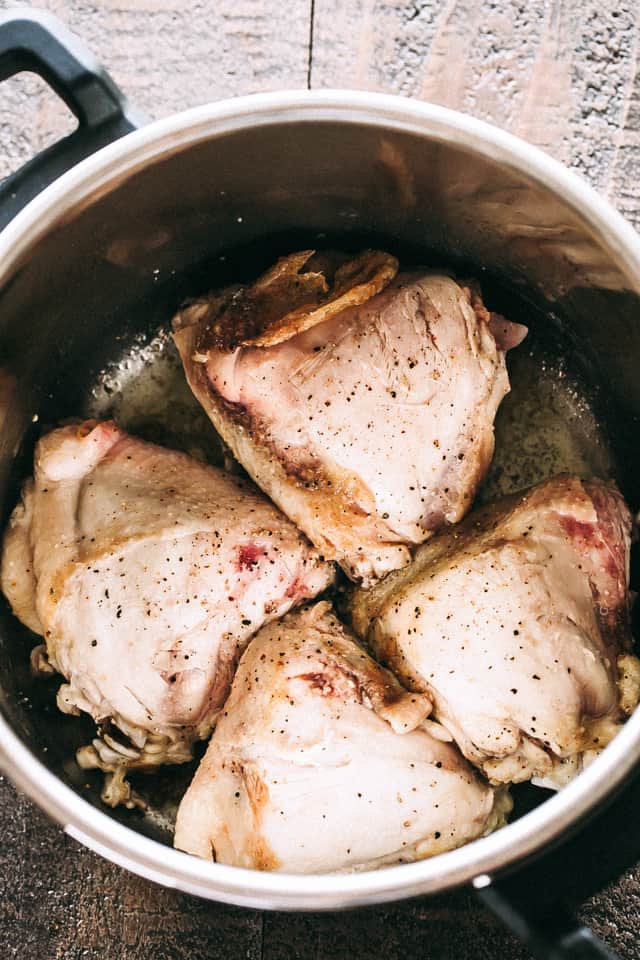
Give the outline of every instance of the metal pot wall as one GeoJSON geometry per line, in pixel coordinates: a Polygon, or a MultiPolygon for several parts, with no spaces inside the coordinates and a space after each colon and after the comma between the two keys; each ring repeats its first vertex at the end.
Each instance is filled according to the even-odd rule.
{"type": "MultiPolygon", "coordinates": [[[[0,237],[0,477],[6,512],[12,505],[14,461],[20,450],[29,456],[33,414],[68,415],[81,383],[101,359],[103,345],[137,322],[143,329],[172,298],[178,303],[202,265],[237,249],[278,252],[287,237],[332,234],[368,237],[442,261],[452,257],[502,278],[544,303],[549,322],[582,357],[600,391],[625,468],[618,480],[633,510],[640,506],[640,467],[631,444],[640,412],[640,239],[613,209],[578,178],[530,146],[490,126],[442,108],[392,97],[343,91],[300,92],[260,95],[208,105],[149,125],[124,137],[139,121],[109,79],[72,36],[48,17],[20,14],[0,19],[0,80],[24,68],[39,71],[79,116],[80,129],[3,184],[0,194],[0,215],[7,224],[0,237]]],[[[9,777],[74,837],[105,856],[150,879],[204,897],[260,908],[337,909],[421,895],[468,883],[543,957],[612,955],[565,911],[640,854],[639,805],[640,711],[592,765],[561,792],[495,834],[432,860],[353,875],[291,876],[253,872],[203,862],[176,851],[83,798],[64,753],[43,749],[42,719],[20,701],[28,648],[15,623],[5,611],[0,626],[0,764],[9,777]]]]}

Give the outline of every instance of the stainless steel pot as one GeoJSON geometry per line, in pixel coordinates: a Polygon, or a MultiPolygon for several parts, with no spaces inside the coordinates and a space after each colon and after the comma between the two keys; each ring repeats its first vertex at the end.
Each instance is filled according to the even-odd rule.
{"type": "MultiPolygon", "coordinates": [[[[477,120],[436,106],[388,96],[342,91],[272,93],[211,104],[148,125],[104,146],[134,127],[136,120],[109,79],[67,33],[48,17],[19,15],[0,20],[0,79],[27,67],[44,75],[80,118],[80,129],[2,185],[0,209],[8,225],[0,235],[0,476],[9,508],[11,466],[22,443],[28,446],[32,416],[53,397],[73,391],[73,373],[125,316],[143,315],[163,277],[186,275],[205,259],[259,240],[268,245],[283,231],[372,234],[410,248],[475,263],[544,299],[555,321],[585,357],[614,418],[625,467],[620,481],[632,508],[640,505],[640,471],[630,440],[640,413],[640,239],[618,214],[577,176],[529,145],[477,120]],[[63,169],[100,146],[99,150],[56,179],[63,169]]],[[[601,756],[567,788],[496,834],[428,861],[350,875],[294,876],[254,872],[201,862],[144,835],[83,798],[62,758],[44,752],[34,716],[19,703],[20,671],[27,654],[14,624],[6,617],[1,629],[0,764],[8,776],[72,836],[104,856],[156,882],[208,898],[253,907],[307,910],[346,908],[427,894],[470,882],[544,956],[610,956],[588,932],[551,914],[554,885],[545,873],[556,846],[571,841],[554,865],[580,855],[586,844],[615,845],[625,864],[640,852],[640,841],[619,824],[640,794],[634,776],[640,757],[640,711],[601,756]],[[547,876],[542,892],[537,878],[525,885],[516,877],[541,875],[547,876]],[[515,872],[537,858],[538,874],[515,872]],[[510,890],[520,912],[512,912],[505,893],[510,890]],[[593,953],[569,953],[572,942],[593,953]]],[[[597,883],[590,857],[576,871],[597,883]]]]}

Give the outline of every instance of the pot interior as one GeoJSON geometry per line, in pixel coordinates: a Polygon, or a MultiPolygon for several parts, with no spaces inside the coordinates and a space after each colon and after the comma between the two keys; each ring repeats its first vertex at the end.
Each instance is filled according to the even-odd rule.
{"type": "MultiPolygon", "coordinates": [[[[259,124],[175,148],[140,169],[116,177],[93,195],[69,196],[52,228],[10,267],[0,294],[0,477],[5,519],[15,504],[22,479],[31,472],[34,442],[43,431],[70,417],[113,416],[133,433],[217,463],[221,455],[215,432],[187,389],[168,331],[171,317],[184,299],[236,280],[251,279],[280,255],[301,248],[378,246],[399,255],[402,265],[443,266],[480,281],[487,306],[529,327],[529,337],[508,359],[512,389],[496,420],[496,456],[478,498],[488,500],[562,471],[615,478],[634,512],[640,507],[640,463],[632,439],[640,411],[640,325],[635,284],[586,219],[547,186],[480,150],[441,140],[440,134],[402,130],[389,123],[343,119],[259,124]]],[[[135,778],[135,789],[148,800],[148,812],[108,811],[99,800],[101,776],[77,768],[74,751],[92,738],[92,721],[62,715],[54,704],[59,679],[32,679],[28,655],[37,638],[13,619],[4,600],[0,605],[0,707],[14,729],[41,761],[91,803],[136,830],[170,845],[175,807],[194,771],[195,763],[135,778]]],[[[525,784],[514,789],[516,818],[546,799],[548,792],[525,784]]]]}

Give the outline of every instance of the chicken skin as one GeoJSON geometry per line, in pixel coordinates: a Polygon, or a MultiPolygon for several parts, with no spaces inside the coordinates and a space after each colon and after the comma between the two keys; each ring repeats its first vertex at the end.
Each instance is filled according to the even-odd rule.
{"type": "Polygon", "coordinates": [[[174,319],[174,337],[192,390],[232,452],[256,482],[329,559],[337,560],[351,579],[367,584],[410,561],[409,548],[426,540],[435,530],[464,516],[489,465],[494,448],[493,423],[498,406],[509,389],[504,352],[523,338],[527,329],[486,310],[477,292],[445,275],[423,272],[398,274],[398,261],[388,254],[371,250],[354,259],[305,251],[282,259],[251,286],[231,288],[189,304],[174,319]]]}
{"type": "Polygon", "coordinates": [[[206,753],[178,811],[174,844],[180,849],[225,864],[271,871],[310,873],[362,869],[419,859],[459,846],[501,825],[512,803],[504,788],[494,792],[467,764],[439,725],[425,719],[432,706],[427,696],[409,692],[363,651],[333,614],[329,603],[321,602],[262,629],[242,656],[230,695],[206,753]]]}
{"type": "Polygon", "coordinates": [[[618,491],[605,483],[560,476],[472,513],[461,525],[438,535],[418,550],[413,563],[368,591],[357,591],[352,602],[353,625],[360,637],[366,637],[377,655],[413,690],[426,692],[433,698],[436,717],[451,733],[462,751],[493,783],[533,780],[549,787],[561,786],[612,739],[626,715],[636,707],[640,693],[640,663],[630,652],[628,580],[631,517],[618,491]]]}
{"type": "Polygon", "coordinates": [[[239,653],[255,630],[303,600],[313,597],[331,582],[332,572],[292,524],[249,484],[181,454],[132,438],[111,422],[88,422],[51,431],[39,441],[35,454],[35,477],[28,481],[5,534],[1,575],[2,588],[17,617],[45,640],[46,662],[66,678],[58,693],[59,709],[69,713],[88,712],[98,724],[98,737],[78,754],[80,765],[110,771],[103,799],[113,803],[132,800],[122,776],[126,768],[147,768],[190,760],[193,741],[208,736],[227,694],[239,653]]]}

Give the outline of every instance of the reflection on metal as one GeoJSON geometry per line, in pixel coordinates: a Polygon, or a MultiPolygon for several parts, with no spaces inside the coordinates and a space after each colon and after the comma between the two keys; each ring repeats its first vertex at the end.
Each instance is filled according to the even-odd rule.
{"type": "MultiPolygon", "coordinates": [[[[260,95],[207,106],[149,125],[82,162],[33,201],[0,236],[0,356],[6,371],[0,387],[0,451],[8,463],[30,422],[38,392],[68,407],[80,390],[79,381],[60,382],[63,361],[89,376],[90,360],[108,339],[116,317],[125,313],[146,328],[168,304],[153,299],[160,276],[187,273],[207,257],[216,262],[234,248],[285,231],[387,237],[412,250],[474,263],[554,299],[559,321],[599,360],[602,379],[626,410],[625,429],[640,412],[640,330],[637,294],[640,274],[640,239],[613,209],[578,178],[531,147],[487,125],[448,110],[402,99],[364,93],[322,92],[260,95]]],[[[17,702],[12,675],[6,671],[0,705],[0,764],[16,784],[85,844],[136,872],[197,895],[255,907],[329,909],[379,902],[439,890],[494,874],[558,839],[620,784],[640,756],[640,714],[635,715],[596,761],[559,794],[495,834],[429,861],[351,875],[290,877],[212,865],[170,849],[115,820],[83,799],[61,759],[42,753],[28,712],[17,702]]],[[[23,640],[8,626],[0,630],[0,656],[20,661],[23,640]]]]}

